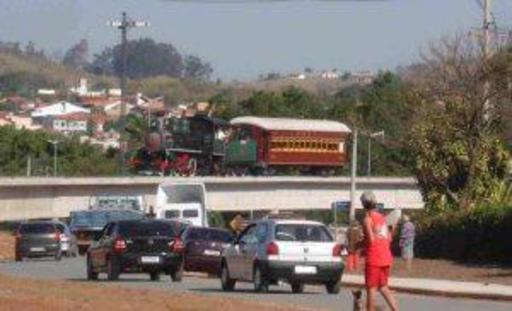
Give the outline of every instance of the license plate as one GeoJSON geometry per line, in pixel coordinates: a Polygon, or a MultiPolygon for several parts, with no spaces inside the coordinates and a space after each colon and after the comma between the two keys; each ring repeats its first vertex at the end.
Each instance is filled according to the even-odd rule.
{"type": "Polygon", "coordinates": [[[209,256],[220,256],[221,254],[221,252],[217,250],[204,250],[204,255],[209,256]]]}
{"type": "Polygon", "coordinates": [[[160,257],[156,256],[142,256],[141,259],[141,263],[154,264],[158,264],[160,261],[160,257]]]}
{"type": "Polygon", "coordinates": [[[44,252],[45,250],[45,248],[43,247],[31,247],[30,250],[30,252],[44,252]]]}
{"type": "Polygon", "coordinates": [[[316,274],[317,272],[317,268],[314,266],[295,266],[295,268],[294,270],[296,274],[316,274]]]}

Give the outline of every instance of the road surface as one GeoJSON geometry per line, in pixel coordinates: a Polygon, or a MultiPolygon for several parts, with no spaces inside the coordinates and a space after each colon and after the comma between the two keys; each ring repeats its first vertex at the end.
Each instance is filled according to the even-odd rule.
{"type": "MultiPolygon", "coordinates": [[[[138,288],[157,288],[180,292],[187,292],[202,295],[228,295],[243,299],[248,299],[295,305],[314,308],[318,310],[352,310],[352,297],[349,289],[343,289],[339,295],[326,295],[324,288],[319,286],[307,286],[304,294],[292,294],[289,285],[284,285],[271,287],[268,294],[257,294],[253,292],[250,284],[237,284],[235,293],[225,293],[221,291],[219,279],[200,277],[185,277],[182,283],[173,283],[168,276],[163,276],[159,282],[151,282],[148,275],[121,275],[121,279],[116,282],[106,282],[101,274],[99,283],[108,286],[112,284],[138,288]]],[[[85,281],[85,257],[66,258],[59,262],[48,260],[26,260],[20,263],[0,263],[0,273],[21,277],[72,280],[70,281],[85,281]]],[[[434,310],[453,311],[457,310],[466,311],[480,310],[497,311],[511,310],[512,303],[492,301],[448,298],[403,294],[397,294],[401,310],[429,311],[434,310]]],[[[385,305],[381,300],[378,304],[385,305]]]]}

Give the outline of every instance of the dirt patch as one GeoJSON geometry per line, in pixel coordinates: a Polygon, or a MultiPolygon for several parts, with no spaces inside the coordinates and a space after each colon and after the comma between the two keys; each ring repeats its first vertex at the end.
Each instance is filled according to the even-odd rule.
{"type": "Polygon", "coordinates": [[[4,231],[0,231],[0,261],[10,260],[14,260],[14,237],[9,233],[4,231]]]}
{"type": "MultiPolygon", "coordinates": [[[[468,281],[508,285],[512,286],[512,267],[473,265],[464,264],[447,260],[427,259],[414,259],[413,264],[413,268],[411,272],[407,272],[403,260],[396,258],[393,264],[392,273],[392,277],[415,278],[422,278],[443,279],[457,281],[468,281]]],[[[362,274],[364,263],[363,261],[357,274],[362,274]]]]}
{"type": "Polygon", "coordinates": [[[93,284],[85,282],[59,281],[28,279],[0,275],[0,303],[2,310],[21,310],[27,311],[38,310],[82,310],[86,311],[109,310],[151,310],[155,311],[164,310],[188,311],[197,310],[235,310],[254,311],[258,310],[289,311],[308,310],[295,306],[281,306],[276,304],[255,302],[221,297],[208,297],[184,293],[175,293],[163,290],[152,289],[148,290],[136,289],[129,289],[118,286],[108,286],[104,284],[93,284]]]}

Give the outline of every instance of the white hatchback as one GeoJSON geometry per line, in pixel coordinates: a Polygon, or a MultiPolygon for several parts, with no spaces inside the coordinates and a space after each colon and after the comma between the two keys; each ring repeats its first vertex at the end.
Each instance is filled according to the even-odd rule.
{"type": "Polygon", "coordinates": [[[344,269],[344,264],[341,256],[343,248],[341,244],[336,243],[326,226],[318,222],[299,220],[288,220],[266,219],[248,225],[240,235],[223,253],[221,272],[221,282],[223,290],[233,290],[237,281],[253,282],[256,291],[263,292],[267,291],[269,286],[284,281],[290,284],[293,292],[298,293],[303,292],[304,284],[324,284],[328,293],[335,294],[340,291],[342,274],[344,269]]]}

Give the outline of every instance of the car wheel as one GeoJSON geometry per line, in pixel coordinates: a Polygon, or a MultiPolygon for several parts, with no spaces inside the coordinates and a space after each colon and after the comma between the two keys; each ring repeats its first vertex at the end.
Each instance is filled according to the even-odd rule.
{"type": "Polygon", "coordinates": [[[55,256],[55,258],[54,256],[55,261],[60,261],[62,258],[62,253],[59,251],[55,256]]]}
{"type": "Polygon", "coordinates": [[[299,294],[304,292],[304,284],[298,283],[293,283],[291,284],[292,292],[295,293],[299,294]]]}
{"type": "Polygon", "coordinates": [[[151,281],[160,281],[160,276],[159,272],[152,272],[151,274],[150,272],[150,277],[151,281]]]}
{"type": "Polygon", "coordinates": [[[183,263],[182,263],[175,269],[177,270],[172,271],[170,275],[173,282],[181,282],[183,277],[184,271],[183,263]]]}
{"type": "Polygon", "coordinates": [[[261,268],[257,265],[254,269],[253,276],[254,288],[256,292],[264,293],[268,291],[268,283],[265,277],[262,272],[261,268]]]}
{"type": "Polygon", "coordinates": [[[98,273],[94,271],[92,264],[92,263],[89,257],[87,257],[87,279],[90,280],[97,280],[98,278],[98,273]]]}
{"type": "Polygon", "coordinates": [[[236,280],[230,278],[229,271],[227,265],[228,264],[223,264],[221,268],[221,271],[220,276],[222,289],[225,291],[233,291],[235,287],[236,281],[236,280]]]}
{"type": "Polygon", "coordinates": [[[341,286],[341,279],[339,280],[328,282],[325,285],[326,289],[329,294],[337,294],[340,292],[341,286]]]}
{"type": "Polygon", "coordinates": [[[115,257],[109,257],[107,261],[107,279],[112,281],[114,280],[118,280],[120,272],[119,266],[115,257]]]}

